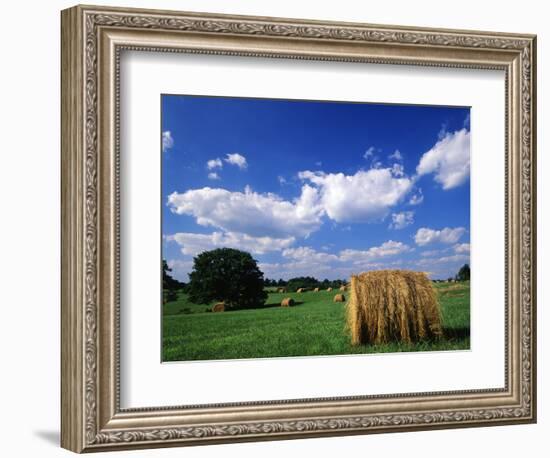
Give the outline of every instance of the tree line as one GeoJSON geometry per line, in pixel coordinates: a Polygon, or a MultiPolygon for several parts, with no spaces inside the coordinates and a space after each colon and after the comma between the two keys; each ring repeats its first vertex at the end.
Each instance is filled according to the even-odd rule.
{"type": "Polygon", "coordinates": [[[292,278],[286,281],[282,279],[277,280],[266,278],[264,281],[264,287],[274,287],[283,288],[288,291],[294,291],[300,288],[316,288],[325,289],[330,287],[333,288],[338,288],[348,282],[345,279],[329,280],[328,279],[320,280],[310,276],[301,276],[292,278]]]}
{"type": "MultiPolygon", "coordinates": [[[[348,282],[344,279],[331,280],[325,279],[321,281],[311,276],[303,276],[292,278],[288,280],[264,278],[264,273],[260,270],[257,262],[250,253],[235,249],[227,248],[221,248],[201,253],[194,258],[193,268],[189,276],[189,282],[185,283],[173,278],[171,274],[172,270],[164,259],[162,263],[163,302],[171,302],[177,300],[179,291],[187,294],[191,302],[199,304],[206,304],[216,301],[223,302],[228,309],[249,308],[264,305],[268,295],[266,288],[271,287],[284,288],[285,291],[294,292],[300,288],[311,289],[317,288],[322,289],[332,288],[337,289],[348,282]]],[[[465,281],[470,279],[470,267],[466,263],[459,271],[455,278],[458,281],[465,281]]]]}

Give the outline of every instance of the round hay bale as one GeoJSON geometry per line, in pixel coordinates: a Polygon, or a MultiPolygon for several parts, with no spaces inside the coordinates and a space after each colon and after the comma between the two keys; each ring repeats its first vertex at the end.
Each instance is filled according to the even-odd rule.
{"type": "Polygon", "coordinates": [[[281,303],[281,307],[290,307],[294,305],[295,303],[294,299],[287,297],[288,298],[284,298],[281,303]]]}
{"type": "Polygon", "coordinates": [[[285,289],[283,288],[278,288],[277,291],[279,293],[284,293],[285,291],[285,289]]]}
{"type": "Polygon", "coordinates": [[[298,293],[302,293],[306,290],[303,288],[298,288],[296,292],[298,293]]]}
{"type": "Polygon", "coordinates": [[[314,288],[313,292],[314,291],[315,292],[319,292],[319,288],[318,287],[314,288]]]}
{"type": "Polygon", "coordinates": [[[346,287],[347,286],[343,285],[338,289],[341,291],[346,291],[346,287]]]}
{"type": "Polygon", "coordinates": [[[330,292],[334,289],[332,287],[328,287],[326,290],[328,292],[330,292]]]}
{"type": "Polygon", "coordinates": [[[218,302],[220,303],[216,303],[212,308],[212,312],[224,312],[225,310],[225,303],[223,302],[218,302]]]}
{"type": "Polygon", "coordinates": [[[442,329],[441,312],[435,289],[425,273],[406,270],[382,270],[368,272],[357,275],[351,276],[350,299],[347,305],[347,321],[351,336],[352,345],[363,344],[380,344],[392,341],[411,343],[426,339],[442,337],[442,329]]]}
{"type": "Polygon", "coordinates": [[[336,294],[334,297],[333,301],[336,303],[339,302],[345,302],[345,298],[344,294],[336,294]]]}

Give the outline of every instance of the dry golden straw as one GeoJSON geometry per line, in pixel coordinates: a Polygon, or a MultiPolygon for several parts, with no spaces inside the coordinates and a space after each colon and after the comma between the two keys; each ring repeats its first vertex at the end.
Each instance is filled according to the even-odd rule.
{"type": "Polygon", "coordinates": [[[295,302],[292,298],[286,297],[288,298],[284,298],[281,303],[281,307],[290,307],[294,305],[295,303],[295,302]]]}
{"type": "Polygon", "coordinates": [[[381,270],[363,273],[351,277],[351,295],[347,307],[347,319],[352,345],[365,344],[378,344],[395,341],[410,343],[425,339],[442,337],[442,330],[441,313],[435,289],[425,273],[405,270],[381,270]]]}
{"type": "Polygon", "coordinates": [[[345,302],[345,296],[342,294],[336,294],[334,297],[333,301],[336,302],[345,302]]]}
{"type": "Polygon", "coordinates": [[[212,312],[221,312],[225,311],[225,306],[224,302],[218,302],[220,303],[216,303],[212,308],[212,312]]]}

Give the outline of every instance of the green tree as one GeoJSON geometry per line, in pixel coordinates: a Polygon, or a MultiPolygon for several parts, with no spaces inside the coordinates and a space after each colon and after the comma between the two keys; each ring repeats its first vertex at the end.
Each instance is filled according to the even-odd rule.
{"type": "Polygon", "coordinates": [[[177,300],[178,295],[177,291],[184,288],[185,284],[173,278],[169,273],[173,271],[167,264],[166,260],[162,260],[162,276],[163,286],[162,284],[164,302],[171,302],[177,300]]]}
{"type": "Polygon", "coordinates": [[[468,264],[464,264],[460,269],[457,275],[456,276],[456,280],[459,281],[466,281],[470,280],[470,268],[468,264]]]}
{"type": "Polygon", "coordinates": [[[165,290],[164,293],[165,302],[173,302],[177,300],[178,298],[178,294],[176,290],[165,290]]]}
{"type": "Polygon", "coordinates": [[[319,281],[313,277],[307,276],[305,277],[298,277],[292,278],[288,280],[287,285],[289,291],[295,291],[299,288],[308,288],[310,289],[319,286],[319,281]]]}
{"type": "Polygon", "coordinates": [[[267,294],[264,290],[264,279],[263,274],[258,267],[257,262],[249,253],[229,248],[221,248],[201,253],[194,258],[193,270],[189,275],[190,281],[188,286],[189,298],[193,303],[204,304],[209,303],[215,300],[224,302],[228,308],[249,308],[264,304],[267,298],[267,294]]]}
{"type": "Polygon", "coordinates": [[[173,270],[168,266],[167,262],[163,258],[162,263],[162,272],[163,286],[163,290],[172,289],[171,286],[172,288],[174,280],[169,273],[173,270]]]}

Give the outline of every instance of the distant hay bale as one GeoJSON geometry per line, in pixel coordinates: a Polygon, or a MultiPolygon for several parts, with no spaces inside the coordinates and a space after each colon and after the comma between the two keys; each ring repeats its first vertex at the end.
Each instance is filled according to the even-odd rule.
{"type": "Polygon", "coordinates": [[[284,298],[281,303],[281,307],[290,307],[294,305],[295,303],[295,302],[292,298],[286,297],[288,298],[284,298]]]}
{"type": "Polygon", "coordinates": [[[314,288],[313,292],[314,291],[315,292],[319,292],[320,289],[318,287],[314,288]]]}
{"type": "Polygon", "coordinates": [[[347,286],[343,285],[338,289],[341,291],[346,291],[346,287],[347,286]]]}
{"type": "Polygon", "coordinates": [[[218,302],[220,303],[216,303],[212,308],[212,312],[224,312],[225,310],[225,303],[223,302],[218,302]]]}
{"type": "Polygon", "coordinates": [[[357,275],[351,276],[351,295],[347,307],[347,319],[352,345],[363,344],[379,344],[394,341],[409,343],[431,338],[438,338],[442,336],[442,330],[441,313],[435,289],[425,273],[405,270],[382,270],[368,272],[357,275]]]}
{"type": "Polygon", "coordinates": [[[330,292],[334,289],[332,287],[328,287],[326,290],[328,292],[330,292]]]}
{"type": "Polygon", "coordinates": [[[278,288],[277,291],[279,293],[284,293],[285,291],[285,289],[283,288],[278,288]]]}
{"type": "Polygon", "coordinates": [[[296,292],[299,293],[303,293],[305,290],[305,288],[298,288],[296,292]]]}
{"type": "Polygon", "coordinates": [[[345,302],[345,298],[344,294],[336,294],[334,297],[333,301],[336,303],[339,302],[345,302]]]}

